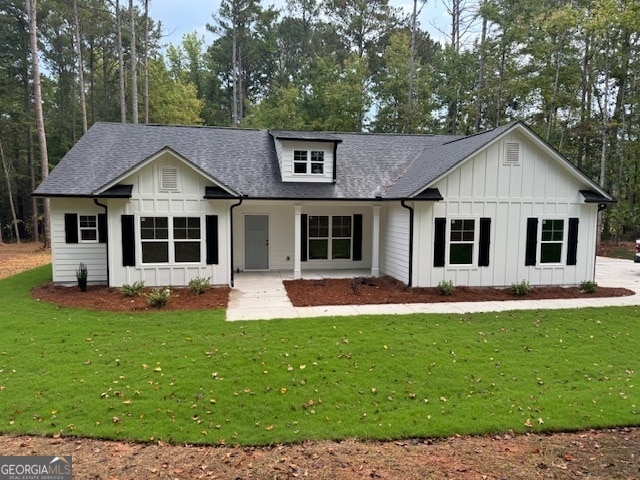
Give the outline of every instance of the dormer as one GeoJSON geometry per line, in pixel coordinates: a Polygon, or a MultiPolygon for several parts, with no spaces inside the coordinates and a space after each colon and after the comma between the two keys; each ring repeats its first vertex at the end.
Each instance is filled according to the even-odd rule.
{"type": "Polygon", "coordinates": [[[281,176],[282,182],[333,183],[336,179],[336,158],[337,146],[341,141],[336,135],[313,132],[270,131],[274,140],[281,176]]]}

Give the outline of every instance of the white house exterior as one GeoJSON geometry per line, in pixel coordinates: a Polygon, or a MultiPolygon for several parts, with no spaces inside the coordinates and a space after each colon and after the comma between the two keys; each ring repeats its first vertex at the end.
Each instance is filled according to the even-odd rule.
{"type": "Polygon", "coordinates": [[[598,209],[613,199],[520,122],[468,137],[275,131],[99,123],[93,126],[33,194],[51,198],[53,282],[75,285],[79,262],[87,265],[90,282],[119,286],[141,280],[148,286],[185,285],[195,277],[210,277],[213,284],[232,285],[236,271],[290,270],[297,279],[312,270],[366,269],[372,276],[390,275],[412,286],[434,286],[446,279],[457,285],[504,286],[527,279],[532,285],[575,285],[594,278],[596,224],[598,209]]]}

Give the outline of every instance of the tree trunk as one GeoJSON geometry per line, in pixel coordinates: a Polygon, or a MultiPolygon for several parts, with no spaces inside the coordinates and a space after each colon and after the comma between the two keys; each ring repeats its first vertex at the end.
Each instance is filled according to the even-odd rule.
{"type": "Polygon", "coordinates": [[[74,0],[73,5],[75,29],[75,40],[78,59],[78,73],[81,107],[82,115],[83,133],[86,133],[87,129],[87,114],[85,94],[84,73],[84,69],[82,57],[82,51],[81,42],[79,21],[77,4],[77,0],[74,0]]]}
{"type": "Polygon", "coordinates": [[[145,35],[144,42],[144,90],[143,94],[144,98],[144,111],[145,123],[149,124],[149,67],[148,63],[149,51],[149,6],[150,0],[144,0],[145,35]]]}
{"type": "MultiPolygon", "coordinates": [[[[47,145],[44,122],[41,88],[40,73],[38,53],[37,28],[36,17],[36,0],[26,0],[27,9],[29,20],[30,44],[33,68],[34,92],[35,101],[36,121],[40,146],[41,176],[43,180],[47,178],[49,173],[47,145]]],[[[44,211],[44,236],[43,240],[45,249],[50,246],[50,203],[48,198],[45,198],[43,203],[44,211]]]]}
{"type": "MultiPolygon", "coordinates": [[[[36,187],[35,167],[33,147],[32,129],[28,125],[26,134],[28,163],[30,175],[30,191],[34,191],[36,187]]],[[[36,196],[31,195],[32,221],[33,235],[32,240],[36,243],[40,241],[38,216],[37,201],[36,196]]]]}
{"type": "Polygon", "coordinates": [[[131,91],[132,113],[132,122],[137,125],[138,122],[138,104],[137,81],[137,65],[135,23],[135,13],[133,4],[133,0],[129,0],[130,20],[131,46],[130,56],[131,62],[131,91]]]}
{"type": "Polygon", "coordinates": [[[478,83],[477,90],[476,109],[475,132],[480,132],[482,125],[483,109],[484,99],[485,77],[486,51],[486,44],[487,20],[486,16],[483,16],[479,54],[478,83]]]}
{"type": "Polygon", "coordinates": [[[118,50],[119,68],[119,79],[120,101],[121,123],[126,123],[127,119],[126,106],[125,85],[124,64],[124,57],[122,41],[122,26],[120,9],[119,0],[116,0],[115,5],[116,12],[115,13],[116,17],[118,50]]]}
{"type": "Polygon", "coordinates": [[[18,225],[18,219],[16,213],[13,197],[12,186],[12,177],[10,169],[6,159],[4,153],[1,140],[0,141],[0,156],[7,185],[7,189],[12,217],[12,222],[14,226],[16,238],[17,243],[21,243],[20,240],[20,235],[18,225]]]}
{"type": "Polygon", "coordinates": [[[238,100],[239,90],[238,80],[239,75],[238,68],[238,36],[235,16],[233,20],[232,41],[232,83],[233,81],[232,90],[233,101],[232,110],[232,123],[234,127],[238,127],[240,123],[239,118],[238,100]]]}

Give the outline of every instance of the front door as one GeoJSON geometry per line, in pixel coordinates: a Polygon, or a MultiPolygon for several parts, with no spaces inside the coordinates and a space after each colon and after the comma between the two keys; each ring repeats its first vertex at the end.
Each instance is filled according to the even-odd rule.
{"type": "Polygon", "coordinates": [[[266,215],[245,215],[245,270],[268,270],[269,266],[269,217],[266,215]]]}

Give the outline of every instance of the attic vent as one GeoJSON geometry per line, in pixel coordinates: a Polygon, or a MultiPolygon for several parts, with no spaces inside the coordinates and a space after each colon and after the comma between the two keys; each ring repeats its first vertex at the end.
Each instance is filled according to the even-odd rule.
{"type": "Polygon", "coordinates": [[[520,142],[505,142],[505,148],[504,165],[520,165],[520,142]]]}
{"type": "Polygon", "coordinates": [[[160,190],[165,191],[179,191],[178,174],[178,169],[174,167],[162,167],[160,170],[160,190]]]}

